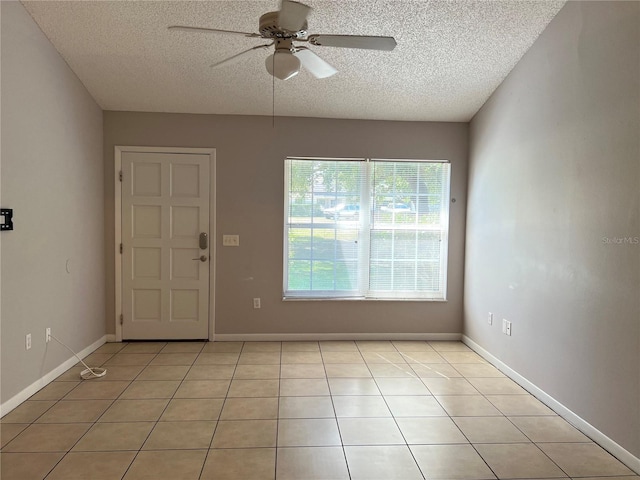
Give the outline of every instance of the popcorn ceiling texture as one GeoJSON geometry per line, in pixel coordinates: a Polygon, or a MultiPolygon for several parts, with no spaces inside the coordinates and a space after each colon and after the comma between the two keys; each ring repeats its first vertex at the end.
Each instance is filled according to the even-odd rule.
{"type": "MultiPolygon", "coordinates": [[[[308,1],[314,9],[308,19],[310,33],[394,36],[399,44],[392,53],[310,46],[314,51],[340,72],[331,78],[319,80],[304,71],[289,81],[275,81],[275,115],[310,117],[430,121],[469,121],[563,6],[565,1],[400,1],[308,1]]],[[[103,109],[109,110],[216,114],[272,115],[272,77],[266,72],[264,61],[269,53],[263,50],[253,51],[239,63],[212,69],[211,64],[257,44],[263,40],[234,36],[168,31],[166,27],[174,24],[257,32],[260,14],[280,9],[278,1],[168,1],[164,2],[128,1],[46,1],[24,1],[25,7],[103,109]]]]}

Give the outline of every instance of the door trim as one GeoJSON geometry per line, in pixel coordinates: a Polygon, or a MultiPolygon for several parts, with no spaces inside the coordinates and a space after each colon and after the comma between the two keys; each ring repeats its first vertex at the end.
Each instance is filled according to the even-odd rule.
{"type": "Polygon", "coordinates": [[[119,179],[119,173],[122,168],[122,153],[131,152],[187,154],[202,154],[209,155],[210,163],[210,205],[209,224],[210,254],[214,264],[210,267],[209,290],[209,341],[213,341],[215,336],[215,294],[216,258],[216,148],[160,147],[128,146],[115,145],[114,150],[115,159],[114,164],[114,180],[115,190],[114,199],[115,221],[114,257],[115,279],[115,314],[113,319],[115,326],[115,341],[122,342],[122,326],[120,322],[120,316],[122,312],[122,270],[120,248],[122,241],[122,217],[121,213],[122,203],[122,184],[119,179]]]}

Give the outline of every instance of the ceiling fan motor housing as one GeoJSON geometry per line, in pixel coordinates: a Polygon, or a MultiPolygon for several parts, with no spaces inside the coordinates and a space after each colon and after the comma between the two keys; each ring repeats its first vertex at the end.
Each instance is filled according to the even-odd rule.
{"type": "Polygon", "coordinates": [[[268,12],[260,17],[259,24],[259,31],[262,37],[266,38],[281,39],[289,38],[293,39],[306,37],[308,26],[306,20],[301,29],[294,32],[282,29],[278,24],[278,21],[280,12],[268,12]]]}

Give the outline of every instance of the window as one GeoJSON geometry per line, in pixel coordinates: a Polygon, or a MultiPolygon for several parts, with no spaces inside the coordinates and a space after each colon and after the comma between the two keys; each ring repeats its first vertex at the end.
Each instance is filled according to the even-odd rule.
{"type": "Polygon", "coordinates": [[[446,299],[446,280],[450,167],[448,162],[422,161],[397,161],[370,159],[324,159],[286,158],[285,164],[284,287],[284,298],[446,299]]]}

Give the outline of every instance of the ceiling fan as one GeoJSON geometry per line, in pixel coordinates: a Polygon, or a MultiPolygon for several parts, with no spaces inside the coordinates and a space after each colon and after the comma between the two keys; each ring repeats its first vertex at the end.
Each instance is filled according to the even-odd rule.
{"type": "Polygon", "coordinates": [[[323,46],[390,51],[395,48],[396,42],[393,37],[375,36],[307,34],[307,17],[312,8],[302,3],[289,0],[282,0],[281,9],[275,12],[268,12],[259,18],[259,33],[252,33],[209,28],[176,25],[167,27],[172,30],[238,35],[269,40],[271,43],[259,45],[240,52],[210,66],[217,67],[235,61],[244,55],[254,50],[267,49],[274,46],[276,51],[265,59],[266,70],[273,76],[282,80],[287,80],[298,74],[302,66],[317,78],[328,78],[338,71],[307,47],[294,44],[294,42],[306,42],[314,46],[323,46]]]}

